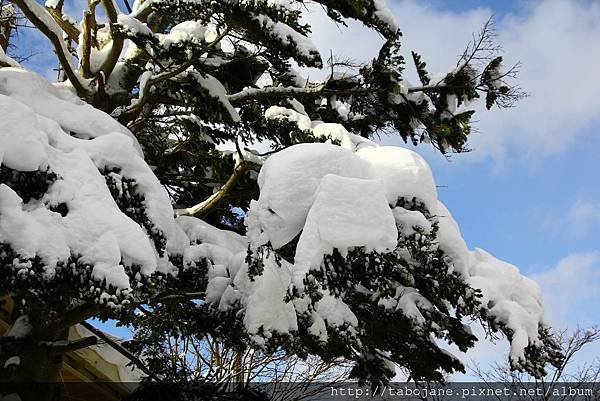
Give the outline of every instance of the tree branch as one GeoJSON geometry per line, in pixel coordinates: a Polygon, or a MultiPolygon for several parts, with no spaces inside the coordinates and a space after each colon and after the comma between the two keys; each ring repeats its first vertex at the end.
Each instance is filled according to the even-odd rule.
{"type": "MultiPolygon", "coordinates": [[[[291,97],[304,98],[325,97],[337,95],[338,96],[357,96],[373,94],[377,94],[389,92],[387,89],[375,89],[367,87],[358,87],[338,90],[326,88],[326,84],[322,84],[314,87],[274,87],[254,88],[246,89],[234,94],[228,95],[227,98],[232,105],[239,106],[258,99],[269,98],[284,98],[291,97]]],[[[425,86],[408,87],[408,93],[423,92],[436,92],[443,87],[439,85],[429,85],[425,86]]],[[[442,88],[448,88],[448,85],[442,88]]]]}
{"type": "Polygon", "coordinates": [[[15,15],[11,5],[9,5],[0,2],[0,50],[5,51],[8,49],[9,41],[11,34],[11,32],[16,22],[16,15],[15,15]],[[5,8],[3,11],[3,7],[10,7],[12,8],[7,10],[5,8]]]}
{"type": "Polygon", "coordinates": [[[73,69],[70,62],[70,56],[62,37],[62,29],[56,23],[51,15],[43,8],[33,0],[13,0],[30,22],[37,28],[50,40],[53,45],[61,66],[64,70],[67,77],[75,89],[78,95],[82,97],[89,97],[90,91],[86,88],[87,84],[85,81],[81,80],[79,76],[73,69]]]}
{"type": "Polygon", "coordinates": [[[92,37],[91,33],[93,22],[93,14],[89,11],[85,11],[84,13],[82,25],[83,35],[82,34],[83,43],[81,44],[82,48],[80,64],[81,66],[81,73],[84,78],[91,78],[92,76],[90,63],[92,42],[92,37]]]}
{"type": "Polygon", "coordinates": [[[240,177],[248,170],[247,162],[241,159],[236,165],[232,174],[223,186],[216,192],[207,199],[189,208],[181,209],[177,209],[176,212],[178,216],[192,216],[201,218],[206,216],[224,200],[235,186],[240,177]]]}
{"type": "Polygon", "coordinates": [[[145,373],[150,377],[160,382],[160,380],[150,369],[146,367],[144,363],[137,357],[121,345],[108,336],[103,332],[99,330],[86,321],[81,322],[82,326],[91,332],[96,336],[104,341],[115,350],[120,353],[128,359],[140,370],[145,373]]]}
{"type": "Polygon", "coordinates": [[[70,352],[89,347],[97,344],[97,337],[91,336],[80,339],[72,341],[61,341],[50,343],[45,343],[41,344],[41,345],[50,347],[49,354],[52,355],[61,355],[70,352]]]}
{"type": "Polygon", "coordinates": [[[123,0],[125,6],[128,12],[129,13],[131,14],[132,13],[132,9],[130,5],[128,0],[123,0]]]}
{"type": "Polygon", "coordinates": [[[113,25],[117,23],[118,10],[113,0],[100,0],[105,11],[109,21],[109,27],[111,35],[111,42],[105,46],[111,46],[110,51],[103,63],[100,69],[105,75],[107,78],[112,72],[117,62],[123,48],[124,41],[122,37],[115,32],[113,25]]]}
{"type": "Polygon", "coordinates": [[[378,17],[376,13],[368,13],[366,8],[362,6],[363,2],[346,1],[330,0],[313,0],[315,3],[320,4],[328,10],[326,11],[334,10],[339,13],[344,17],[354,19],[362,23],[366,26],[371,27],[378,31],[383,36],[388,39],[398,37],[399,31],[396,30],[385,21],[378,17]]]}
{"type": "Polygon", "coordinates": [[[155,299],[155,301],[161,302],[165,301],[183,299],[200,299],[206,296],[206,292],[189,292],[191,293],[169,294],[171,295],[160,296],[155,299]]]}
{"type": "Polygon", "coordinates": [[[205,53],[213,47],[225,37],[229,33],[229,28],[226,28],[216,39],[200,50],[185,63],[174,69],[169,71],[165,71],[150,78],[141,84],[144,86],[138,92],[142,94],[136,103],[122,112],[118,117],[119,121],[123,123],[133,120],[141,108],[148,102],[151,88],[162,82],[170,79],[184,72],[193,65],[200,59],[201,55],[205,53]]]}
{"type": "Polygon", "coordinates": [[[69,39],[74,41],[75,43],[79,43],[79,38],[80,32],[77,26],[68,21],[64,16],[62,12],[62,8],[64,1],[62,0],[58,3],[56,8],[52,7],[45,7],[47,12],[52,16],[55,21],[60,27],[67,35],[69,39]]]}
{"type": "MultiPolygon", "coordinates": [[[[325,85],[321,85],[314,87],[305,87],[301,88],[297,87],[276,87],[254,88],[246,89],[234,94],[228,95],[227,98],[230,103],[235,106],[238,106],[250,101],[263,98],[272,97],[278,97],[282,98],[289,97],[315,97],[324,95],[329,91],[325,89],[325,85]]],[[[353,93],[366,93],[366,89],[362,88],[352,89],[353,93]]]]}
{"type": "Polygon", "coordinates": [[[48,328],[56,332],[67,329],[74,325],[86,320],[87,319],[92,317],[99,312],[100,306],[96,304],[85,303],[74,308],[66,311],[64,313],[60,319],[56,321],[49,322],[48,328]]]}

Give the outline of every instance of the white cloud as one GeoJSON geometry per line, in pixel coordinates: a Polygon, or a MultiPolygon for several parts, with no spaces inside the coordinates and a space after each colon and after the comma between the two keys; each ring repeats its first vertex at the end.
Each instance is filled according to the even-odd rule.
{"type": "Polygon", "coordinates": [[[551,324],[558,328],[568,327],[572,328],[577,325],[589,325],[598,324],[597,308],[600,303],[600,251],[580,254],[575,254],[564,258],[554,267],[531,276],[540,286],[543,292],[546,317],[551,324]]]}
{"type": "MultiPolygon", "coordinates": [[[[560,330],[565,329],[572,333],[577,327],[586,328],[600,325],[598,313],[598,305],[600,305],[600,251],[586,253],[574,254],[559,261],[556,266],[530,277],[539,283],[543,292],[546,317],[553,328],[560,330]]],[[[597,363],[600,352],[600,343],[596,342],[586,346],[583,351],[578,353],[571,362],[569,369],[571,373],[575,373],[578,368],[593,362],[597,363]]]]}
{"type": "Polygon", "coordinates": [[[454,373],[451,377],[451,381],[477,381],[478,379],[471,370],[474,366],[478,365],[483,367],[487,367],[496,364],[502,364],[508,361],[509,349],[509,342],[505,337],[501,336],[494,340],[486,337],[486,332],[480,323],[472,323],[471,328],[473,333],[478,339],[473,348],[469,349],[466,353],[460,351],[454,344],[445,347],[466,366],[466,373],[454,373]]]}
{"type": "Polygon", "coordinates": [[[482,120],[482,128],[491,135],[481,136],[480,145],[492,148],[516,147],[529,159],[535,161],[541,157],[560,153],[575,141],[584,138],[585,127],[599,121],[600,99],[597,94],[600,90],[597,67],[600,63],[600,3],[565,2],[547,1],[536,4],[523,16],[508,16],[499,23],[499,41],[505,45],[508,58],[522,61],[520,81],[531,96],[518,104],[517,108],[503,113],[495,113],[482,120]]]}
{"type": "MultiPolygon", "coordinates": [[[[519,61],[523,62],[518,83],[532,96],[518,103],[516,108],[509,110],[480,111],[476,116],[477,127],[481,134],[473,135],[470,146],[477,150],[456,160],[470,160],[491,157],[503,162],[508,154],[518,155],[520,159],[536,163],[549,156],[561,153],[576,141],[584,139],[586,128],[600,121],[600,82],[598,68],[600,64],[600,2],[569,2],[543,1],[527,3],[527,8],[519,10],[518,15],[509,14],[496,22],[498,42],[504,46],[507,65],[519,61]]],[[[458,12],[438,9],[416,1],[388,1],[402,29],[405,54],[415,50],[422,54],[433,72],[444,72],[451,68],[473,33],[479,30],[492,13],[489,9],[479,8],[458,12]]],[[[316,17],[313,23],[314,37],[323,53],[328,55],[331,48],[334,53],[365,60],[375,55],[382,40],[353,22],[348,29],[328,23],[324,17],[316,17]]]]}
{"type": "Polygon", "coordinates": [[[596,202],[584,197],[579,197],[569,207],[560,209],[560,214],[555,211],[543,210],[539,210],[540,218],[541,222],[540,227],[543,232],[552,236],[574,240],[584,239],[596,230],[600,229],[600,202],[596,202]]]}
{"type": "Polygon", "coordinates": [[[574,236],[579,237],[585,236],[594,226],[600,226],[600,204],[587,200],[580,199],[573,204],[568,211],[566,221],[570,231],[574,236]]]}

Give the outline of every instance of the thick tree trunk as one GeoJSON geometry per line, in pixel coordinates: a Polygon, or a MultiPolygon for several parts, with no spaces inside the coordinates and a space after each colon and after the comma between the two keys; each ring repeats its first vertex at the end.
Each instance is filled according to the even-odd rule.
{"type": "Polygon", "coordinates": [[[22,316],[12,322],[11,328],[0,338],[0,394],[6,395],[13,393],[17,393],[23,401],[57,401],[60,394],[59,381],[59,374],[62,364],[63,351],[55,346],[58,340],[60,345],[67,344],[68,330],[58,332],[40,332],[35,330],[36,324],[31,324],[26,316],[22,316]]]}
{"type": "Polygon", "coordinates": [[[18,363],[4,368],[0,380],[0,393],[5,394],[17,393],[23,401],[54,401],[60,398],[59,374],[62,363],[62,354],[53,355],[48,347],[37,346],[42,339],[27,338],[26,343],[19,344],[13,349],[3,347],[0,356],[1,368],[11,358],[18,357],[18,363]]]}

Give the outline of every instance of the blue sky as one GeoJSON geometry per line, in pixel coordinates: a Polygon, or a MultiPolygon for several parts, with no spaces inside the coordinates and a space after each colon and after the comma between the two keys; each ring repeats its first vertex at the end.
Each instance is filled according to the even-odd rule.
{"type": "MultiPolygon", "coordinates": [[[[478,111],[476,115],[478,132],[471,139],[472,153],[454,156],[450,162],[422,145],[416,149],[430,162],[439,187],[439,194],[457,220],[470,247],[480,247],[518,266],[522,272],[535,278],[542,287],[547,305],[547,318],[554,327],[600,324],[600,153],[600,39],[600,2],[582,1],[431,0],[425,2],[388,0],[403,32],[405,51],[419,50],[434,72],[444,72],[451,68],[473,32],[477,31],[491,14],[495,16],[498,42],[504,46],[506,61],[523,63],[519,84],[531,95],[511,110],[478,111]]],[[[314,21],[315,42],[326,55],[331,47],[335,53],[359,59],[366,59],[376,51],[381,39],[351,23],[348,30],[341,30],[316,15],[314,21]]],[[[22,33],[23,43],[36,54],[27,64],[47,76],[53,55],[47,43],[40,41],[30,30],[22,33]]],[[[400,144],[397,138],[383,138],[383,143],[400,144]]],[[[589,357],[600,355],[600,347],[595,347],[589,357]]],[[[68,4],[74,10],[79,0],[68,4]]]]}
{"type": "MultiPolygon", "coordinates": [[[[522,62],[518,83],[531,95],[511,109],[486,111],[477,106],[475,116],[477,132],[471,135],[470,145],[472,152],[453,156],[449,162],[426,146],[419,146],[415,149],[429,161],[439,187],[439,196],[455,217],[469,246],[483,248],[520,268],[523,273],[533,276],[540,282],[546,299],[548,320],[556,327],[600,324],[600,205],[600,154],[600,100],[596,95],[600,90],[600,82],[597,71],[600,65],[600,3],[583,1],[451,1],[433,0],[420,2],[414,1],[387,0],[403,32],[403,45],[407,55],[412,50],[418,50],[433,72],[444,72],[451,69],[473,32],[477,32],[488,18],[493,15],[498,43],[503,46],[505,61],[510,64],[522,62]],[[577,273],[578,280],[565,280],[565,286],[550,285],[559,271],[564,277],[577,273]]],[[[367,34],[355,23],[344,31],[318,18],[314,25],[318,43],[323,53],[328,54],[330,49],[355,59],[366,59],[375,54],[381,41],[375,34],[367,34]]],[[[397,137],[386,137],[381,140],[387,144],[403,145],[397,137]]],[[[415,81],[414,72],[407,68],[406,77],[415,81]]]]}
{"type": "MultiPolygon", "coordinates": [[[[474,31],[490,15],[494,15],[499,42],[506,50],[504,59],[523,62],[519,83],[531,95],[511,110],[477,111],[478,131],[471,140],[472,153],[456,156],[449,162],[426,149],[418,149],[430,162],[439,187],[439,196],[447,205],[460,225],[463,235],[470,247],[481,247],[519,267],[522,272],[539,282],[544,293],[547,319],[556,329],[600,324],[600,179],[597,174],[600,170],[600,101],[594,98],[600,87],[596,71],[600,65],[600,4],[596,2],[468,1],[423,2],[390,1],[409,45],[412,35],[421,37],[415,41],[415,50],[424,47],[436,65],[443,60],[449,60],[465,31],[474,31]]],[[[485,363],[497,360],[503,348],[483,344],[469,356],[485,363]]],[[[600,347],[596,343],[578,362],[589,361],[600,356],[600,347]]]]}
{"type": "MultiPolygon", "coordinates": [[[[439,196],[447,205],[460,225],[463,235],[470,247],[480,247],[513,264],[540,283],[544,294],[547,319],[555,328],[570,328],[600,324],[600,156],[600,101],[594,98],[600,89],[600,80],[596,74],[600,64],[600,4],[596,2],[570,1],[429,1],[425,5],[403,1],[390,1],[408,43],[413,34],[426,37],[418,41],[435,60],[435,64],[451,55],[443,48],[457,46],[465,31],[477,31],[477,23],[494,14],[499,43],[506,49],[505,59],[523,62],[519,83],[531,95],[511,110],[479,111],[476,117],[479,131],[471,140],[472,153],[456,156],[450,163],[426,150],[419,150],[430,162],[439,188],[439,196]],[[433,43],[437,35],[444,43],[443,47],[433,43]]],[[[470,356],[484,362],[498,359],[498,349],[484,344],[470,356]]],[[[600,347],[596,343],[578,362],[589,361],[600,356],[600,347]]]]}

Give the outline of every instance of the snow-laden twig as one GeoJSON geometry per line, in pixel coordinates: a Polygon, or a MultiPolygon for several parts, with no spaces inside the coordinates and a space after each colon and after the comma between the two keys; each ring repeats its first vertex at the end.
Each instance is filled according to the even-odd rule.
{"type": "Polygon", "coordinates": [[[68,38],[76,43],[80,42],[79,41],[79,37],[80,33],[79,29],[70,19],[65,16],[62,12],[63,0],[54,5],[50,6],[46,5],[46,11],[53,17],[56,22],[67,35],[68,38]]]}
{"type": "Polygon", "coordinates": [[[229,33],[229,28],[226,28],[220,35],[202,49],[196,52],[196,54],[187,62],[172,70],[164,71],[141,82],[140,83],[139,97],[136,102],[122,112],[119,116],[119,121],[131,121],[138,115],[138,111],[148,102],[151,88],[184,72],[195,64],[205,52],[209,50],[222,40],[229,33]]]}
{"type": "MultiPolygon", "coordinates": [[[[227,98],[232,105],[237,106],[259,99],[268,98],[281,98],[296,97],[301,98],[337,96],[362,96],[385,93],[389,91],[385,89],[376,90],[369,87],[359,87],[343,89],[329,89],[325,83],[314,86],[298,87],[289,86],[281,87],[248,88],[234,94],[228,95],[227,98]]],[[[437,92],[441,90],[451,89],[452,86],[437,84],[431,85],[407,87],[407,93],[428,92],[437,92]]]]}

